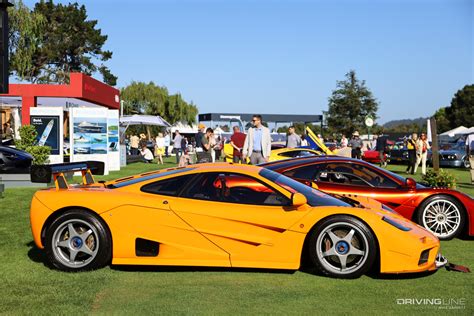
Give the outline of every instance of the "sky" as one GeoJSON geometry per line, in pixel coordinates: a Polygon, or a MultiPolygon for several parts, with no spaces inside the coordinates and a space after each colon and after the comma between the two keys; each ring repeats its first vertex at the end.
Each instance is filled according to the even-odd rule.
{"type": "MultiPolygon", "coordinates": [[[[185,100],[197,104],[200,113],[219,112],[231,113],[320,114],[328,109],[328,100],[338,80],[344,80],[348,71],[355,70],[358,78],[364,81],[379,103],[377,123],[382,124],[391,120],[427,117],[443,106],[448,106],[457,90],[474,82],[473,66],[474,62],[474,0],[344,0],[309,1],[273,0],[212,0],[138,0],[132,1],[114,0],[77,0],[86,6],[89,18],[98,20],[98,27],[109,37],[104,48],[113,52],[113,57],[107,64],[113,73],[119,77],[117,87],[123,87],[134,81],[152,82],[168,88],[170,93],[180,92],[185,100]]],[[[24,1],[30,8],[36,1],[24,1]]]]}

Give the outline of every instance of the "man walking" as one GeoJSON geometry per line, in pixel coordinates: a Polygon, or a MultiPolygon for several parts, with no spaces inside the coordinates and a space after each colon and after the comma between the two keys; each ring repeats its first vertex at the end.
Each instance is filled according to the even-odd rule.
{"type": "Polygon", "coordinates": [[[376,140],[375,149],[379,154],[380,166],[382,167],[386,167],[387,165],[387,163],[385,159],[385,155],[387,144],[387,137],[383,135],[383,131],[381,131],[380,134],[376,140]]]}
{"type": "Polygon", "coordinates": [[[472,133],[468,135],[466,139],[466,152],[469,158],[470,165],[471,183],[472,184],[474,184],[474,133],[472,133]]]}
{"type": "Polygon", "coordinates": [[[250,157],[250,164],[258,164],[266,162],[269,160],[271,152],[271,141],[270,130],[266,127],[262,125],[262,119],[261,115],[254,115],[252,119],[252,123],[254,127],[250,128],[247,135],[244,144],[242,157],[245,161],[246,157],[250,157]]]}
{"type": "Polygon", "coordinates": [[[300,136],[295,133],[295,128],[294,126],[290,126],[288,132],[288,134],[286,146],[288,148],[295,148],[301,146],[301,140],[300,136]]]}
{"type": "Polygon", "coordinates": [[[412,138],[409,138],[407,142],[408,158],[409,158],[406,172],[409,173],[414,174],[415,172],[415,166],[417,158],[416,156],[417,150],[417,143],[418,137],[417,133],[413,133],[411,137],[412,138]]]}
{"type": "Polygon", "coordinates": [[[182,144],[182,137],[177,129],[175,132],[175,136],[173,140],[173,149],[176,155],[176,163],[179,164],[180,157],[182,152],[181,148],[182,144]]]}
{"type": "Polygon", "coordinates": [[[233,129],[233,134],[231,137],[231,143],[230,143],[233,148],[233,162],[236,163],[245,163],[242,159],[242,152],[246,137],[246,135],[245,134],[240,132],[240,130],[239,126],[234,126],[233,129]]]}
{"type": "Polygon", "coordinates": [[[362,140],[359,137],[359,132],[357,131],[355,131],[351,140],[349,141],[348,146],[349,147],[351,147],[351,156],[352,158],[361,159],[362,148],[363,144],[362,140]]]}

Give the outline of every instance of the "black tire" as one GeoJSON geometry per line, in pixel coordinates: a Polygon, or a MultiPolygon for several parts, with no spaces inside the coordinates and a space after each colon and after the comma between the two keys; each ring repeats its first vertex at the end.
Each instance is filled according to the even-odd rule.
{"type": "Polygon", "coordinates": [[[103,221],[97,216],[84,210],[76,210],[68,211],[58,217],[46,228],[45,241],[45,250],[48,261],[53,267],[63,271],[82,271],[98,269],[110,263],[112,250],[112,240],[108,229],[103,221]]]}
{"type": "Polygon", "coordinates": [[[459,235],[462,231],[464,227],[466,219],[466,216],[463,205],[459,201],[452,197],[447,195],[434,195],[424,200],[418,208],[416,219],[417,223],[435,235],[441,240],[449,240],[459,235]]]}
{"type": "Polygon", "coordinates": [[[309,255],[315,267],[321,274],[332,277],[349,279],[353,278],[357,278],[366,273],[373,265],[377,256],[377,244],[374,236],[372,232],[365,223],[351,216],[345,215],[337,215],[325,219],[318,223],[310,232],[308,245],[309,249],[309,255]],[[352,236],[347,236],[353,231],[352,236]]]}
{"type": "Polygon", "coordinates": [[[463,161],[463,164],[464,168],[469,169],[470,169],[471,165],[470,167],[470,163],[469,158],[465,158],[463,161]]]}

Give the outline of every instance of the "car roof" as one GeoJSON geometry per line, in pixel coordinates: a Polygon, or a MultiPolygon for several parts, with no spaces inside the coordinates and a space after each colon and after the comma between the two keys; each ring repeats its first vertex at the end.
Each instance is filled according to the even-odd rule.
{"type": "Polygon", "coordinates": [[[270,170],[287,169],[295,166],[308,164],[312,163],[333,162],[343,162],[350,163],[355,162],[364,164],[368,164],[362,160],[345,157],[332,155],[328,155],[324,156],[318,156],[302,157],[284,160],[272,162],[261,164],[259,166],[270,169],[270,170]]]}

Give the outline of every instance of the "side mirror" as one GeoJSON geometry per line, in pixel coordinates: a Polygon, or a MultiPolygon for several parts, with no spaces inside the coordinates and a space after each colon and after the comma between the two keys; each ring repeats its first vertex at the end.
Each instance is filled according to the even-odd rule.
{"type": "Polygon", "coordinates": [[[405,186],[410,189],[416,189],[416,181],[412,178],[407,178],[405,182],[405,186]]]}
{"type": "Polygon", "coordinates": [[[292,205],[296,207],[299,207],[307,203],[307,199],[306,198],[303,194],[299,193],[294,193],[292,197],[292,205]]]}

